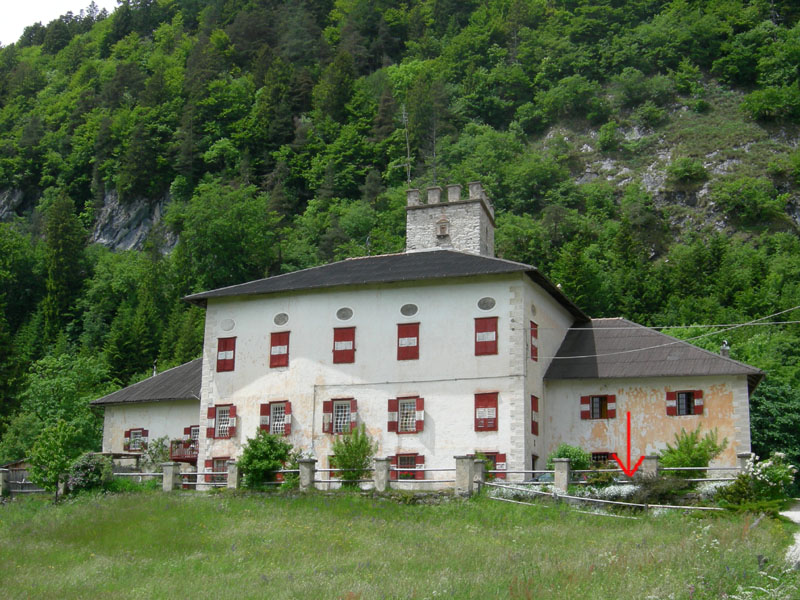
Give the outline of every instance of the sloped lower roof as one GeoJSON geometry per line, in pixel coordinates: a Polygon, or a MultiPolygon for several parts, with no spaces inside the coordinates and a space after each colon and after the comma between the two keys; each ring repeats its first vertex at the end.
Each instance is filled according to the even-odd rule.
{"type": "Polygon", "coordinates": [[[156,375],[91,402],[94,405],[105,405],[187,399],[195,399],[199,402],[201,386],[201,377],[202,357],[156,375]]]}
{"type": "Polygon", "coordinates": [[[557,354],[548,369],[544,379],[578,379],[710,375],[747,375],[752,389],[763,376],[763,372],[753,367],[708,351],[622,318],[593,319],[588,323],[575,325],[567,334],[557,354]]]}
{"type": "Polygon", "coordinates": [[[450,250],[429,250],[423,251],[347,259],[342,261],[187,296],[186,301],[202,306],[211,298],[257,295],[343,286],[427,280],[443,278],[518,273],[526,273],[572,314],[578,320],[588,320],[587,316],[555,286],[533,266],[506,260],[450,250]]]}

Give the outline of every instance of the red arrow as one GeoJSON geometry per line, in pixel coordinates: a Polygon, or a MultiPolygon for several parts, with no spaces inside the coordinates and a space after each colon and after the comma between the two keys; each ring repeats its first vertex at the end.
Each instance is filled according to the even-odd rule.
{"type": "Polygon", "coordinates": [[[627,467],[622,462],[616,454],[617,453],[612,453],[612,457],[616,460],[622,470],[628,477],[632,477],[638,469],[642,462],[643,462],[644,456],[640,456],[635,465],[631,469],[631,446],[630,413],[628,410],[627,415],[627,467]]]}

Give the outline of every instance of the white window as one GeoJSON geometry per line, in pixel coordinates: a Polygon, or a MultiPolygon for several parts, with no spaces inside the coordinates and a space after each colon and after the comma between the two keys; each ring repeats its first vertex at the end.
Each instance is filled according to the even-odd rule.
{"type": "Polygon", "coordinates": [[[412,399],[408,400],[399,400],[399,424],[398,431],[403,432],[412,432],[416,431],[416,399],[412,399]]]}
{"type": "Polygon", "coordinates": [[[333,407],[333,433],[337,434],[350,433],[351,409],[351,404],[349,400],[344,401],[335,401],[333,407]]]}
{"type": "Polygon", "coordinates": [[[190,430],[190,439],[193,441],[197,441],[199,438],[199,426],[192,426],[190,430]]]}
{"type": "Polygon", "coordinates": [[[274,402],[270,404],[270,433],[274,435],[284,435],[285,425],[285,403],[279,402],[274,402]]]}
{"type": "Polygon", "coordinates": [[[135,450],[137,451],[142,449],[142,443],[143,431],[140,429],[135,429],[130,431],[130,439],[129,450],[133,451],[135,450]]]}
{"type": "Polygon", "coordinates": [[[225,438],[229,437],[230,417],[230,406],[218,406],[216,409],[216,423],[215,438],[225,438]]]}

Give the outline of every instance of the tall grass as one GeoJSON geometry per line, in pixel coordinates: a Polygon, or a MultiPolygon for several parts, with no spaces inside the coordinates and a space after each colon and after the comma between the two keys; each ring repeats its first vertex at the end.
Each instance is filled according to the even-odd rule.
{"type": "Polygon", "coordinates": [[[799,588],[800,573],[782,573],[783,556],[791,535],[784,524],[764,519],[753,528],[749,517],[695,518],[677,514],[628,520],[578,514],[567,508],[520,506],[483,499],[432,506],[408,506],[385,500],[354,495],[288,497],[276,495],[245,495],[147,492],[135,494],[84,496],[55,507],[40,499],[26,498],[0,507],[0,576],[3,598],[462,598],[719,598],[736,593],[738,586],[775,586],[768,576],[777,577],[785,586],[799,588]]]}

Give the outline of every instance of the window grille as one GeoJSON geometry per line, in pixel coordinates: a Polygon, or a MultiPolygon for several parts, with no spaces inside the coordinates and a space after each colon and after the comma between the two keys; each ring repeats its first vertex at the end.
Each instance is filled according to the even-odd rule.
{"type": "Polygon", "coordinates": [[[346,433],[350,431],[350,401],[346,401],[342,402],[334,402],[333,429],[333,433],[336,434],[346,433]]]}
{"type": "Polygon", "coordinates": [[[677,415],[690,415],[694,414],[694,400],[692,392],[679,392],[677,395],[677,415]]]}
{"type": "Polygon", "coordinates": [[[607,414],[607,398],[604,396],[593,396],[591,399],[591,419],[599,419],[606,418],[607,414]]]}
{"type": "Polygon", "coordinates": [[[142,450],[142,440],[143,434],[142,430],[131,430],[130,437],[129,450],[142,450]]]}
{"type": "Polygon", "coordinates": [[[230,406],[218,406],[216,410],[216,425],[215,438],[224,438],[229,437],[230,417],[230,406]]]}
{"type": "Polygon", "coordinates": [[[413,400],[401,400],[399,403],[399,431],[404,432],[411,432],[416,431],[416,400],[412,399],[413,400]]]}
{"type": "Polygon", "coordinates": [[[272,403],[270,406],[270,433],[274,435],[284,435],[285,429],[285,404],[281,402],[279,403],[272,403]]]}
{"type": "Polygon", "coordinates": [[[190,439],[193,441],[197,441],[199,438],[199,426],[192,426],[190,430],[190,439]]]}

